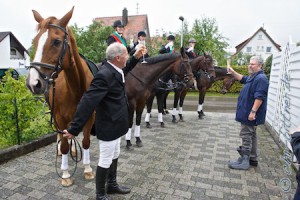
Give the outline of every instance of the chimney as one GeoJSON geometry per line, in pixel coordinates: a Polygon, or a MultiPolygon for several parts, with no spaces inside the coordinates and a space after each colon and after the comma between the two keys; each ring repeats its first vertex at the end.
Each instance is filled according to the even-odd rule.
{"type": "Polygon", "coordinates": [[[128,22],[128,12],[126,8],[126,6],[123,10],[122,15],[122,22],[124,26],[126,26],[128,22]]]}

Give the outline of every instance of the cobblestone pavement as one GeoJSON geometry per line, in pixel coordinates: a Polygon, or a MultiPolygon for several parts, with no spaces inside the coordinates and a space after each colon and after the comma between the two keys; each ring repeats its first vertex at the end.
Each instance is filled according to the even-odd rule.
{"type": "MultiPolygon", "coordinates": [[[[269,133],[262,127],[258,128],[259,144],[259,167],[252,167],[246,171],[233,170],[228,168],[227,164],[228,160],[238,158],[236,147],[241,144],[238,136],[240,124],[234,121],[234,113],[225,113],[207,112],[204,120],[198,120],[196,112],[185,112],[185,121],[177,124],[172,124],[170,115],[164,116],[166,128],[161,128],[156,120],[158,114],[154,111],[151,121],[153,129],[146,129],[143,121],[141,131],[144,147],[129,152],[125,150],[125,140],[122,140],[118,171],[118,182],[132,188],[132,193],[125,195],[109,195],[110,199],[151,200],[168,199],[172,200],[189,199],[211,200],[216,199],[245,199],[254,200],[261,199],[265,200],[290,199],[295,190],[295,171],[290,175],[286,175],[283,170],[282,152],[278,147],[269,133]],[[292,181],[290,192],[283,192],[283,187],[289,187],[288,183],[279,187],[280,180],[285,178],[292,181]]],[[[95,185],[94,180],[89,181],[83,180],[83,166],[80,162],[74,176],[74,184],[69,187],[62,187],[55,168],[55,160],[56,144],[52,144],[0,165],[0,199],[20,200],[25,199],[49,199],[53,200],[76,199],[95,199],[95,185]]],[[[91,165],[95,171],[98,160],[98,143],[94,136],[91,143],[91,165]]],[[[70,163],[74,168],[74,163],[70,163]]]]}

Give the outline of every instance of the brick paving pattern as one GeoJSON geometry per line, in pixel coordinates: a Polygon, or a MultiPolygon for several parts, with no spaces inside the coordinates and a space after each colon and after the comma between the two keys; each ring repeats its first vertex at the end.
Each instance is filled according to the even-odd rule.
{"type": "MultiPolygon", "coordinates": [[[[258,127],[259,167],[252,167],[246,171],[232,170],[227,167],[228,160],[237,158],[236,146],[240,145],[239,132],[240,124],[234,121],[235,113],[226,113],[206,112],[205,120],[199,120],[196,112],[189,111],[184,113],[185,121],[177,124],[172,124],[170,115],[164,116],[166,128],[161,128],[157,120],[157,114],[155,110],[150,121],[153,127],[152,129],[146,129],[142,120],[141,133],[144,147],[140,148],[135,147],[134,151],[126,151],[124,137],[122,141],[118,170],[118,183],[128,185],[132,190],[131,194],[123,195],[108,195],[112,200],[119,199],[142,200],[176,200],[193,199],[202,200],[229,199],[238,200],[242,199],[255,200],[272,200],[291,199],[295,189],[295,172],[288,176],[283,171],[282,151],[268,132],[262,127],[258,127]],[[287,176],[292,182],[292,189],[288,192],[284,192],[279,185],[279,181],[287,176]]],[[[95,185],[94,180],[88,181],[84,180],[82,163],[78,163],[77,170],[74,175],[74,184],[70,187],[62,187],[55,168],[55,160],[56,144],[52,144],[0,165],[0,199],[20,200],[24,199],[29,200],[38,199],[63,200],[70,199],[74,200],[95,199],[95,185]]],[[[96,138],[92,136],[91,149],[91,166],[95,171],[98,161],[98,144],[96,138]]],[[[69,163],[74,168],[74,162],[69,163]]]]}

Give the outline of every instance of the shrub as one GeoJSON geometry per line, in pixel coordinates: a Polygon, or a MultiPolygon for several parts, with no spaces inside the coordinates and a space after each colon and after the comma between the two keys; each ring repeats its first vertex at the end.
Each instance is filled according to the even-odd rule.
{"type": "Polygon", "coordinates": [[[7,71],[0,85],[0,108],[1,112],[0,117],[0,148],[2,148],[13,145],[18,144],[18,141],[25,142],[35,139],[52,131],[48,122],[49,116],[45,115],[45,108],[49,106],[46,105],[43,97],[34,97],[25,86],[25,77],[21,76],[18,80],[13,79],[10,75],[10,71],[7,71]]]}

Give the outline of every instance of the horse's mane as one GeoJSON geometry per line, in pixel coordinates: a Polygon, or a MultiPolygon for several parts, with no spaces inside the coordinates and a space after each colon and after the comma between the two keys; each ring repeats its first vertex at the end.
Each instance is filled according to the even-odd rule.
{"type": "Polygon", "coordinates": [[[46,28],[50,25],[48,24],[51,24],[58,20],[56,17],[48,17],[48,18],[44,20],[40,23],[37,25],[37,30],[44,29],[42,28],[46,28]]]}
{"type": "Polygon", "coordinates": [[[163,54],[152,57],[149,57],[145,59],[149,64],[155,64],[159,62],[169,60],[174,59],[180,56],[182,54],[176,53],[166,53],[168,54],[163,54]]]}

